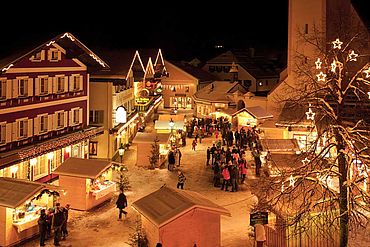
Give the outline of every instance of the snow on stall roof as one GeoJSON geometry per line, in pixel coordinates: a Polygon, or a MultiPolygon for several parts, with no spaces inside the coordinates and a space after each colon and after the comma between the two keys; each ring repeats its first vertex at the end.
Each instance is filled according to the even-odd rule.
{"type": "Polygon", "coordinates": [[[200,208],[208,210],[221,215],[231,216],[230,212],[226,209],[212,202],[197,192],[186,190],[180,190],[172,188],[163,185],[160,189],[134,202],[132,206],[145,217],[154,224],[159,227],[163,226],[195,208],[200,208]]]}

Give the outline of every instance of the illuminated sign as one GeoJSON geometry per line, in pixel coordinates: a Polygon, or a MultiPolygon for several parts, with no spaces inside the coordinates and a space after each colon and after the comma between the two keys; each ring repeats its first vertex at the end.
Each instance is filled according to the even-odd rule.
{"type": "Polygon", "coordinates": [[[126,123],[127,121],[127,113],[126,109],[122,106],[119,106],[116,110],[116,122],[119,123],[126,123]]]}

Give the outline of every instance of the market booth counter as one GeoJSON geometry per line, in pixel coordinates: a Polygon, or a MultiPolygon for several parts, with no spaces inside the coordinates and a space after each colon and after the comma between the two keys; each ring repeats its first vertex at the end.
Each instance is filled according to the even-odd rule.
{"type": "Polygon", "coordinates": [[[10,178],[0,178],[0,246],[11,246],[33,237],[39,233],[38,224],[37,222],[40,215],[41,209],[53,208],[59,196],[58,187],[51,185],[41,183],[33,182],[26,180],[10,178]]]}
{"type": "Polygon", "coordinates": [[[59,185],[68,191],[68,193],[62,193],[60,200],[62,205],[69,204],[72,209],[81,210],[88,210],[106,201],[111,199],[116,189],[116,184],[112,180],[113,174],[112,164],[110,161],[91,159],[85,159],[70,157],[56,169],[53,173],[59,175],[59,185]]]}

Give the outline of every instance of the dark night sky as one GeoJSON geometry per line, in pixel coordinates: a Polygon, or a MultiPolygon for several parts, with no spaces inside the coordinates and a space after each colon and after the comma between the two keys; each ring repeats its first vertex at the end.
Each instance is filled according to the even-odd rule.
{"type": "Polygon", "coordinates": [[[248,1],[244,7],[240,6],[238,2],[226,1],[222,2],[216,1],[211,2],[197,1],[172,1],[171,3],[149,4],[144,1],[132,1],[128,6],[124,0],[120,5],[117,1],[106,0],[84,6],[63,1],[54,6],[48,4],[50,11],[43,10],[40,3],[33,2],[16,13],[9,13],[9,22],[1,24],[0,55],[4,55],[23,45],[38,45],[63,32],[69,31],[92,50],[96,47],[115,48],[162,48],[166,57],[175,58],[202,56],[210,50],[215,44],[221,44],[228,48],[236,48],[254,46],[277,48],[285,49],[287,32],[287,0],[271,1],[248,1]]]}

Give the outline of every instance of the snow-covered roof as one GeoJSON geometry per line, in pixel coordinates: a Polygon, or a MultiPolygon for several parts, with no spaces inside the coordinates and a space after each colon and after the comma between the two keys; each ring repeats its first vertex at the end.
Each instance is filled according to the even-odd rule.
{"type": "Polygon", "coordinates": [[[133,143],[153,143],[156,137],[158,138],[160,144],[161,143],[167,143],[169,139],[170,135],[169,133],[154,133],[138,132],[133,140],[133,143]]]}
{"type": "Polygon", "coordinates": [[[229,210],[226,209],[212,202],[197,192],[186,190],[180,190],[172,188],[163,185],[160,189],[134,202],[132,205],[137,211],[154,224],[159,227],[161,227],[169,223],[190,211],[196,208],[200,208],[216,214],[231,216],[229,210]]]}
{"type": "Polygon", "coordinates": [[[295,138],[291,139],[261,139],[261,144],[264,151],[277,152],[296,152],[300,151],[297,139],[293,139],[295,138]]]}
{"type": "Polygon", "coordinates": [[[70,157],[65,161],[58,167],[53,171],[54,174],[70,176],[95,179],[97,177],[112,165],[111,161],[102,160],[94,159],[84,159],[80,158],[70,157]]]}
{"type": "Polygon", "coordinates": [[[250,114],[257,119],[270,118],[274,117],[273,116],[272,114],[266,111],[266,110],[259,106],[255,106],[253,107],[248,107],[241,109],[238,111],[232,114],[234,116],[244,111],[248,112],[250,114]]]}

